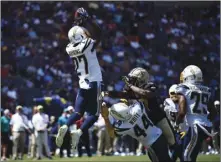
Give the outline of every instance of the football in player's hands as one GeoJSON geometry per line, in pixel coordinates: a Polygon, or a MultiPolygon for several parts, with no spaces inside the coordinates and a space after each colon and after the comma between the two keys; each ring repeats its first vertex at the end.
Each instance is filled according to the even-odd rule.
{"type": "Polygon", "coordinates": [[[80,17],[84,19],[88,19],[90,17],[87,11],[82,7],[80,9],[79,7],[75,13],[75,18],[76,18],[80,17]]]}

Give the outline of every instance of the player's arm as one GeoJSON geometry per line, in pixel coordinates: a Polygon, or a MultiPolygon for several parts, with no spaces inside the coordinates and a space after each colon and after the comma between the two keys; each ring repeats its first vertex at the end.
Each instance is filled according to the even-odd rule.
{"type": "Polygon", "coordinates": [[[128,77],[125,76],[121,79],[125,82],[126,85],[126,89],[129,91],[131,91],[139,97],[137,98],[151,98],[155,96],[156,96],[156,92],[157,88],[156,85],[152,84],[154,83],[149,83],[145,85],[141,88],[136,86],[129,82],[129,81],[128,77]]]}
{"type": "Polygon", "coordinates": [[[111,123],[110,124],[109,115],[108,109],[105,103],[102,103],[102,105],[101,114],[104,119],[107,130],[110,137],[113,138],[115,137],[114,129],[111,123]]]}
{"type": "Polygon", "coordinates": [[[176,120],[176,125],[178,125],[183,122],[185,116],[187,111],[186,104],[186,99],[184,95],[180,94],[177,95],[178,99],[178,103],[179,109],[178,114],[176,120]]]}
{"type": "Polygon", "coordinates": [[[177,93],[178,101],[178,105],[179,109],[176,120],[176,125],[180,125],[178,124],[182,123],[187,111],[187,102],[185,96],[189,90],[189,87],[185,86],[187,85],[179,84],[175,91],[176,95],[177,93]]]}
{"type": "Polygon", "coordinates": [[[140,88],[133,85],[129,85],[131,84],[127,85],[129,86],[130,90],[134,92],[134,93],[140,97],[137,98],[151,98],[155,96],[156,96],[156,92],[150,91],[152,90],[144,89],[140,88]]]}
{"type": "Polygon", "coordinates": [[[43,103],[50,104],[52,101],[52,97],[43,97],[39,98],[34,98],[33,101],[37,103],[43,103]]]}
{"type": "Polygon", "coordinates": [[[94,48],[100,43],[102,34],[102,30],[101,29],[97,23],[95,19],[91,18],[87,12],[84,8],[78,8],[78,9],[75,13],[75,22],[77,25],[85,27],[89,32],[90,33],[92,38],[96,41],[93,48],[94,48]]]}
{"type": "Polygon", "coordinates": [[[113,98],[120,98],[131,99],[146,98],[150,98],[154,96],[155,96],[155,92],[153,92],[149,90],[142,89],[133,85],[131,85],[130,88],[130,90],[121,92],[115,91],[113,91],[105,92],[105,96],[106,95],[113,98]]]}
{"type": "Polygon", "coordinates": [[[123,92],[115,91],[105,91],[104,94],[104,96],[108,96],[112,98],[117,98],[132,99],[137,99],[137,98],[133,92],[131,91],[121,91],[123,92]]]}
{"type": "Polygon", "coordinates": [[[89,31],[89,33],[91,33],[93,39],[97,40],[96,41],[94,45],[95,47],[100,43],[102,34],[102,31],[98,24],[95,22],[97,21],[92,18],[89,18],[91,19],[87,19],[89,20],[85,22],[85,27],[89,26],[91,27],[87,28],[89,31]]]}

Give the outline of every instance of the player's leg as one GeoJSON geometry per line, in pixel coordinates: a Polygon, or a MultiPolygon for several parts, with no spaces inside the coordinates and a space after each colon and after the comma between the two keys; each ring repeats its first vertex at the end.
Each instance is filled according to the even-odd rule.
{"type": "Polygon", "coordinates": [[[87,157],[91,157],[92,156],[90,148],[90,141],[89,132],[88,131],[84,132],[85,133],[81,136],[83,136],[83,143],[85,147],[87,155],[89,156],[87,157]]]}
{"type": "Polygon", "coordinates": [[[77,95],[75,103],[75,110],[74,112],[69,118],[66,125],[63,125],[63,126],[59,128],[58,133],[56,137],[56,145],[60,148],[63,143],[63,139],[65,135],[68,130],[68,127],[72,125],[73,124],[82,117],[85,111],[85,98],[84,93],[85,95],[85,90],[83,89],[79,89],[77,95]]]}
{"type": "Polygon", "coordinates": [[[182,140],[181,137],[180,133],[175,133],[176,140],[176,144],[172,146],[170,146],[170,151],[172,160],[175,161],[177,160],[178,157],[181,161],[182,157],[183,145],[182,146],[183,142],[183,138],[182,140]]]}
{"type": "Polygon", "coordinates": [[[81,127],[80,128],[83,132],[86,131],[97,121],[100,114],[101,106],[101,102],[100,98],[101,92],[101,83],[99,82],[91,82],[90,85],[91,88],[89,89],[86,97],[87,99],[86,111],[88,115],[86,119],[83,123],[81,127]]]}
{"type": "Polygon", "coordinates": [[[88,131],[88,130],[98,119],[100,113],[101,103],[100,98],[101,90],[101,86],[100,82],[91,82],[90,85],[91,88],[87,90],[85,90],[84,96],[85,100],[85,104],[84,104],[86,112],[87,112],[87,117],[84,121],[80,128],[80,129],[72,131],[71,133],[72,139],[72,146],[74,150],[74,152],[77,148],[80,136],[84,133],[88,131]]]}
{"type": "Polygon", "coordinates": [[[162,135],[150,146],[152,147],[148,148],[148,154],[151,160],[151,161],[156,162],[171,162],[172,160],[169,155],[169,150],[168,146],[167,141],[163,135],[162,135]]]}
{"type": "Polygon", "coordinates": [[[162,130],[163,134],[167,140],[170,147],[171,146],[172,146],[176,144],[176,140],[174,132],[172,126],[171,126],[169,121],[168,121],[166,117],[164,118],[158,122],[157,121],[156,126],[160,128],[162,130]]]}
{"type": "MultiPolygon", "coordinates": [[[[182,161],[187,161],[196,162],[197,157],[201,148],[203,141],[209,136],[197,125],[195,125],[189,129],[187,137],[190,140],[186,140],[185,142],[185,136],[184,139],[184,148],[183,157],[182,161]]],[[[207,127],[205,127],[206,131],[210,132],[211,130],[211,128],[207,127]]]]}
{"type": "Polygon", "coordinates": [[[169,145],[171,146],[175,145],[176,141],[175,136],[175,132],[174,134],[173,128],[170,123],[166,116],[165,112],[160,108],[157,106],[156,106],[151,109],[147,109],[146,112],[148,115],[148,116],[154,124],[155,125],[161,129],[163,133],[163,134],[167,140],[169,145]]]}
{"type": "Polygon", "coordinates": [[[87,99],[86,100],[87,94],[87,90],[83,89],[79,89],[76,99],[75,104],[75,110],[72,114],[68,119],[67,124],[68,127],[72,125],[84,115],[85,111],[85,110],[87,99]]]}
{"type": "Polygon", "coordinates": [[[80,140],[77,147],[78,153],[78,157],[82,157],[83,152],[82,151],[83,142],[82,137],[81,135],[80,140]]]}

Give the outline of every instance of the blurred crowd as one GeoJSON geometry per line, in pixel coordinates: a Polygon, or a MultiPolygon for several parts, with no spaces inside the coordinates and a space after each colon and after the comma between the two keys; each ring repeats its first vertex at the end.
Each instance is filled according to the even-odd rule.
{"type": "MultiPolygon", "coordinates": [[[[220,96],[219,92],[220,86],[220,71],[219,67],[220,61],[219,53],[220,49],[220,2],[210,2],[206,6],[196,5],[180,6],[179,4],[168,6],[158,5],[154,2],[70,2],[66,1],[62,2],[8,2],[4,1],[1,10],[2,15],[1,24],[2,37],[1,42],[1,77],[2,81],[1,88],[1,110],[8,110],[13,114],[17,112],[16,105],[22,105],[23,112],[30,120],[34,111],[33,104],[34,106],[33,98],[37,97],[58,95],[66,100],[70,105],[74,105],[78,83],[78,79],[74,71],[73,63],[65,52],[65,48],[68,43],[67,33],[73,24],[74,13],[78,7],[84,7],[94,19],[96,19],[103,32],[102,41],[97,49],[97,53],[103,74],[104,84],[104,89],[121,91],[124,85],[121,79],[121,75],[125,75],[133,68],[139,66],[147,69],[151,76],[151,80],[158,84],[162,99],[166,98],[168,94],[168,88],[173,84],[179,82],[179,77],[181,70],[188,65],[193,64],[199,66],[203,71],[205,83],[212,88],[213,100],[219,100],[220,96]]],[[[127,143],[129,136],[119,140],[119,146],[124,146],[117,149],[113,145],[113,141],[109,142],[105,138],[107,137],[104,132],[99,132],[106,142],[105,147],[108,154],[111,152],[135,152],[135,149],[126,149],[129,148],[135,148],[136,142],[127,143]],[[123,147],[127,151],[122,151],[123,147]]],[[[53,118],[51,112],[67,110],[55,105],[47,105],[42,105],[52,121],[56,121],[61,113],[57,114],[53,118]]],[[[91,143],[94,143],[96,136],[89,136],[91,143]]],[[[101,154],[101,149],[95,149],[98,154],[101,154]]],[[[111,98],[105,98],[109,102],[114,102],[111,98]]],[[[100,144],[97,148],[104,146],[100,144]]],[[[92,154],[87,151],[88,155],[92,154]]]]}
{"type": "Polygon", "coordinates": [[[210,3],[205,7],[181,7],[177,5],[170,7],[158,7],[152,2],[12,2],[3,2],[1,23],[2,35],[1,43],[2,61],[1,71],[2,83],[2,97],[5,97],[2,104],[2,108],[7,108],[14,107],[10,101],[14,100],[23,105],[31,105],[30,101],[32,97],[56,94],[62,90],[66,91],[63,96],[73,103],[75,99],[76,91],[78,87],[77,77],[73,69],[73,64],[66,53],[65,48],[68,43],[67,33],[73,24],[74,11],[80,6],[85,7],[88,11],[97,21],[103,31],[102,41],[97,50],[100,64],[103,72],[104,88],[110,90],[121,90],[123,86],[121,76],[126,74],[133,68],[139,66],[143,67],[148,70],[151,75],[151,80],[158,84],[160,88],[161,96],[165,98],[167,94],[168,87],[172,84],[178,82],[181,69],[190,64],[194,64],[200,67],[203,71],[205,82],[212,88],[215,99],[219,99],[219,77],[220,71],[219,67],[220,35],[220,7],[219,3],[210,3]]]}

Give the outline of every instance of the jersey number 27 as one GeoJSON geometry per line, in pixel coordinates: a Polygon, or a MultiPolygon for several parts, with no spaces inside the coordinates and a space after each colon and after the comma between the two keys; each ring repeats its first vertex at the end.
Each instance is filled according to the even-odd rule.
{"type": "MultiPolygon", "coordinates": [[[[73,57],[72,58],[72,59],[75,65],[75,70],[77,71],[79,67],[79,63],[81,63],[83,61],[84,64],[85,74],[88,74],[88,64],[87,59],[85,55],[79,55],[81,56],[73,57]]],[[[78,76],[82,75],[79,71],[78,74],[77,72],[78,76]]]]}

